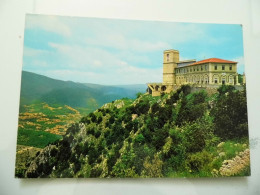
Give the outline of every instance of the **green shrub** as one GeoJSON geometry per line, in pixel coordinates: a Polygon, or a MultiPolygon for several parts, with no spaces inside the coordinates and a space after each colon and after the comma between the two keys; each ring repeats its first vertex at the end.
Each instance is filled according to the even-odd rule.
{"type": "Polygon", "coordinates": [[[247,110],[246,93],[245,91],[234,91],[233,88],[226,90],[224,85],[222,88],[219,88],[220,93],[217,99],[214,104],[213,108],[209,114],[214,118],[215,128],[215,134],[220,137],[224,140],[230,139],[241,138],[248,136],[247,110]]]}
{"type": "Polygon", "coordinates": [[[200,118],[204,116],[207,110],[207,105],[208,103],[206,101],[207,95],[204,91],[200,91],[192,94],[186,95],[188,96],[183,96],[181,100],[181,106],[179,111],[177,115],[176,124],[178,125],[182,125],[187,122],[191,122],[195,121],[200,118]]]}
{"type": "Polygon", "coordinates": [[[187,161],[186,160],[188,167],[189,165],[190,170],[196,172],[202,171],[206,171],[210,172],[212,170],[212,166],[211,168],[210,164],[213,160],[213,158],[212,154],[204,150],[201,152],[195,153],[188,156],[187,161]]]}

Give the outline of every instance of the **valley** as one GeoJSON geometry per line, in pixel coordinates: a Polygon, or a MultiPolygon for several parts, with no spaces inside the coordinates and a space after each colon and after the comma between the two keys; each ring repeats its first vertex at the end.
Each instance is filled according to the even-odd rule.
{"type": "Polygon", "coordinates": [[[76,83],[69,81],[65,81],[57,80],[33,73],[24,71],[22,73],[22,80],[20,102],[20,107],[18,127],[16,165],[16,175],[23,175],[26,167],[33,157],[46,146],[59,140],[66,134],[66,131],[72,124],[77,122],[84,116],[95,110],[104,104],[123,97],[135,97],[136,93],[140,91],[145,91],[145,85],[125,86],[105,86],[93,84],[88,84],[76,83]]]}

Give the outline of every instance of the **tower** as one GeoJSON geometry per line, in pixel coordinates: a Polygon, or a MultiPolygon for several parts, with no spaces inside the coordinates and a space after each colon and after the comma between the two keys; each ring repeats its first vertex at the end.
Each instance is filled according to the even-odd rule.
{"type": "Polygon", "coordinates": [[[163,84],[170,85],[176,84],[175,75],[175,69],[177,66],[178,61],[179,63],[179,51],[177,50],[166,50],[164,51],[163,62],[163,84]]]}

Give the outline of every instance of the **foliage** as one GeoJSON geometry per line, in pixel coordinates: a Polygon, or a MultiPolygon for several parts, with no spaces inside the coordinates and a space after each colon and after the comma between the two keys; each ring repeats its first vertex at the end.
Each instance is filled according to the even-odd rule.
{"type": "Polygon", "coordinates": [[[52,134],[47,132],[35,131],[22,129],[18,131],[18,137],[17,144],[27,146],[33,146],[39,148],[43,148],[47,145],[54,142],[55,141],[61,139],[61,136],[52,134]]]}
{"type": "Polygon", "coordinates": [[[208,106],[206,101],[207,95],[205,91],[201,91],[199,92],[193,93],[186,96],[183,96],[181,100],[181,106],[179,112],[177,116],[176,123],[177,125],[181,125],[185,123],[186,122],[191,122],[195,121],[200,118],[203,117],[206,111],[208,106]]]}
{"type": "Polygon", "coordinates": [[[219,89],[219,95],[214,103],[214,106],[210,113],[212,117],[213,115],[215,126],[215,134],[225,140],[227,139],[242,138],[249,135],[248,134],[247,112],[246,93],[245,89],[242,91],[238,91],[231,87],[223,86],[219,89]]]}
{"type": "MultiPolygon", "coordinates": [[[[229,107],[229,112],[234,110],[238,112],[246,106],[245,96],[244,92],[238,92],[234,88],[226,86],[219,88],[217,93],[210,96],[205,91],[191,92],[191,88],[188,84],[180,88],[176,91],[169,94],[165,94],[160,97],[153,97],[147,94],[139,94],[136,100],[122,99],[106,104],[97,110],[82,118],[80,122],[70,126],[61,140],[52,145],[57,149],[50,152],[46,146],[40,154],[41,158],[44,159],[43,165],[36,156],[33,162],[35,166],[27,168],[26,175],[36,177],[150,177],[189,177],[214,176],[220,168],[224,160],[235,158],[237,152],[241,152],[248,147],[248,139],[247,134],[238,134],[244,136],[230,136],[233,131],[227,128],[222,131],[218,128],[223,125],[218,117],[221,114],[229,114],[222,111],[223,104],[229,107]],[[231,138],[238,138],[235,140],[230,140],[220,143],[226,134],[231,138]],[[229,99],[235,99],[234,103],[229,99]],[[234,108],[234,106],[240,106],[240,108],[234,108]],[[225,131],[229,131],[228,133],[224,134],[225,131]]],[[[246,122],[243,115],[240,119],[237,126],[234,126],[240,133],[246,122]]],[[[233,113],[229,113],[232,117],[227,118],[232,121],[234,116],[239,117],[233,113]]],[[[227,124],[232,123],[229,121],[223,123],[227,124]]]]}

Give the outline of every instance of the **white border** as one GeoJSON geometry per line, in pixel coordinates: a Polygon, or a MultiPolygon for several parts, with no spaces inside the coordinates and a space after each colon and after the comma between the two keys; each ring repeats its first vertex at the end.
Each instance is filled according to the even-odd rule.
{"type": "Polygon", "coordinates": [[[260,53],[260,1],[256,0],[247,1],[245,0],[92,0],[28,0],[24,1],[18,0],[1,0],[0,3],[0,156],[0,194],[31,194],[38,195],[42,194],[46,195],[57,194],[134,194],[187,194],[191,195],[216,194],[260,194],[260,189],[259,185],[260,177],[260,170],[259,166],[260,162],[259,152],[260,124],[258,118],[258,114],[260,107],[258,101],[260,94],[260,78],[259,74],[260,70],[260,53]],[[249,127],[251,143],[251,162],[252,176],[245,178],[210,178],[188,179],[101,179],[50,179],[22,180],[14,178],[14,170],[18,116],[23,45],[23,41],[24,21],[26,13],[56,15],[64,15],[90,17],[167,21],[190,22],[243,24],[245,68],[247,79],[247,86],[249,118],[249,127]]]}

